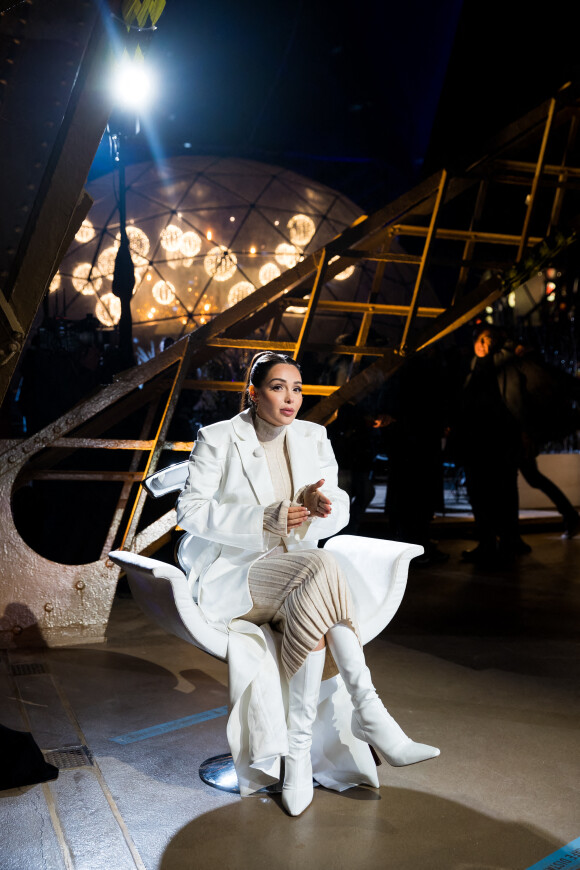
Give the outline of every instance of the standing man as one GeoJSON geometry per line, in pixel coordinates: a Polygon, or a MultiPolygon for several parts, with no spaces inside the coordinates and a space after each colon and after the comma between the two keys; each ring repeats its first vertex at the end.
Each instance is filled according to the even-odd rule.
{"type": "Polygon", "coordinates": [[[483,323],[474,333],[474,355],[461,393],[456,435],[465,472],[468,495],[472,506],[479,544],[474,549],[464,551],[462,555],[465,561],[488,564],[508,560],[531,549],[520,537],[518,528],[519,510],[517,475],[521,454],[522,436],[525,426],[525,380],[517,366],[514,354],[502,348],[503,343],[501,333],[492,326],[483,323]]]}

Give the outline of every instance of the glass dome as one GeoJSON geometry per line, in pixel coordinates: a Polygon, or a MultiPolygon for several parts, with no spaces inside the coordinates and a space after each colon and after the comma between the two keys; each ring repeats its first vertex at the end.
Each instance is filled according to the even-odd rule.
{"type": "MultiPolygon", "coordinates": [[[[149,162],[126,167],[127,228],[136,277],[132,309],[134,332],[140,341],[165,336],[176,338],[206,322],[212,315],[232,305],[298,262],[305,253],[318,249],[352,223],[362,210],[340,193],[288,170],[245,159],[181,156],[158,163],[149,162]]],[[[76,319],[92,313],[104,327],[113,327],[120,318],[120,302],[112,293],[113,268],[119,242],[118,177],[115,171],[88,184],[94,203],[51,286],[50,314],[76,319]]],[[[330,282],[338,289],[346,291],[359,269],[350,267],[330,282]]]]}

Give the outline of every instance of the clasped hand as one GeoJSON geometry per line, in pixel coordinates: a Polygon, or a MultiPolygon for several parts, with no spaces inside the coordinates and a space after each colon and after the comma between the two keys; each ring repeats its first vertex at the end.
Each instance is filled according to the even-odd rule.
{"type": "Polygon", "coordinates": [[[331,502],[329,498],[321,492],[319,488],[324,484],[324,478],[317,482],[306,487],[303,493],[303,505],[291,505],[288,511],[288,515],[287,524],[288,530],[300,527],[310,516],[322,518],[329,516],[331,512],[331,502]]]}

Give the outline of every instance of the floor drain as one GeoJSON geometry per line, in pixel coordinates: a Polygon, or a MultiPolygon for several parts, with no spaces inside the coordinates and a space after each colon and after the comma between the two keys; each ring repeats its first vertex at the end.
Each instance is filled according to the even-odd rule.
{"type": "Polygon", "coordinates": [[[11,672],[13,676],[23,676],[39,674],[44,674],[47,672],[44,664],[31,662],[32,663],[16,663],[11,665],[11,672]]]}
{"type": "Polygon", "coordinates": [[[89,766],[93,766],[93,757],[88,747],[81,745],[43,751],[45,759],[48,763],[52,764],[61,770],[79,768],[89,766]]]}

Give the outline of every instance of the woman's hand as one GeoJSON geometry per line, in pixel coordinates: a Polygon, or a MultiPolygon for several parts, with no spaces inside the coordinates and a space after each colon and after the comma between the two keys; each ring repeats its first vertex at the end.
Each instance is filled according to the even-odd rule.
{"type": "Polygon", "coordinates": [[[305,507],[309,510],[311,515],[317,517],[324,518],[330,515],[331,511],[331,502],[326,495],[321,492],[319,488],[325,483],[324,478],[317,482],[306,487],[303,494],[303,502],[305,507]]]}
{"type": "Polygon", "coordinates": [[[298,528],[310,517],[310,511],[305,506],[299,505],[292,505],[288,508],[287,525],[288,532],[292,529],[298,528]]]}

